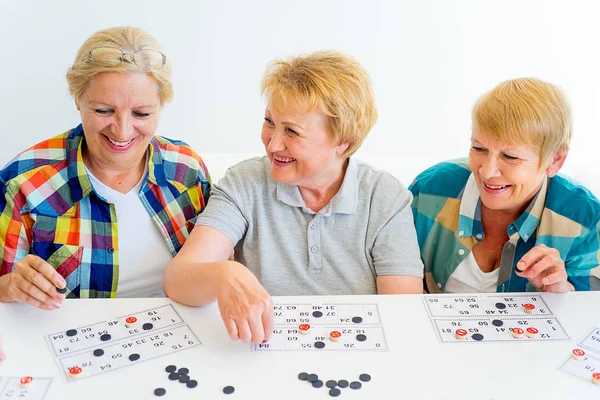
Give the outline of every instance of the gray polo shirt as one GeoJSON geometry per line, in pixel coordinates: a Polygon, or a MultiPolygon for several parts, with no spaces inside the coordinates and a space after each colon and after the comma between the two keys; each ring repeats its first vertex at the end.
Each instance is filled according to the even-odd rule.
{"type": "Polygon", "coordinates": [[[376,277],[384,275],[406,275],[423,277],[423,270],[411,209],[412,195],[398,180],[386,172],[379,171],[350,157],[343,183],[338,192],[325,207],[316,213],[306,207],[297,186],[275,182],[270,175],[270,160],[266,157],[246,160],[228,169],[224,177],[213,187],[208,205],[198,218],[196,224],[215,228],[229,236],[235,245],[235,258],[252,272],[271,295],[336,295],[377,294],[376,277]]]}

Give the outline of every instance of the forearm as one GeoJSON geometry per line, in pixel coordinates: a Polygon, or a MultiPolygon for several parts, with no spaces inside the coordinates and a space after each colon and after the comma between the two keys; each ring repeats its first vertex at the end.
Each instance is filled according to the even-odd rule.
{"type": "Polygon", "coordinates": [[[166,295],[170,298],[180,303],[191,306],[202,306],[216,301],[219,288],[221,284],[224,273],[229,267],[230,261],[222,261],[201,263],[197,263],[178,260],[175,258],[167,267],[164,275],[163,286],[166,295]]]}

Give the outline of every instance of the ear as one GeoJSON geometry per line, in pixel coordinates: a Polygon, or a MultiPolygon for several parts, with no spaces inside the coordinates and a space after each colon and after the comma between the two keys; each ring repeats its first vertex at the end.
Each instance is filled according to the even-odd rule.
{"type": "Polygon", "coordinates": [[[342,142],[344,143],[340,143],[336,148],[336,154],[339,156],[341,156],[348,148],[350,144],[347,142],[342,142]]]}
{"type": "Polygon", "coordinates": [[[564,164],[568,153],[569,148],[565,146],[560,148],[552,157],[551,162],[547,169],[547,175],[550,179],[557,174],[564,164]]]}

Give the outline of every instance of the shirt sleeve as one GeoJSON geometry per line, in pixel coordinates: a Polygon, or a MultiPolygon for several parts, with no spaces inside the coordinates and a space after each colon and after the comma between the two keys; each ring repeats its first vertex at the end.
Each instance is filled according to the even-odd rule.
{"type": "Polygon", "coordinates": [[[374,218],[378,229],[372,249],[372,255],[375,271],[377,276],[394,275],[405,275],[423,278],[423,265],[420,255],[411,207],[412,195],[401,183],[391,177],[385,177],[384,182],[379,183],[376,187],[377,194],[372,197],[372,213],[379,214],[380,218],[374,218]]]}
{"type": "Polygon", "coordinates": [[[576,291],[596,290],[600,290],[600,220],[593,229],[576,239],[567,256],[565,263],[565,268],[568,276],[568,280],[574,287],[576,291]]]}
{"type": "Polygon", "coordinates": [[[212,186],[209,199],[205,209],[198,217],[196,222],[196,226],[208,226],[216,229],[227,235],[232,241],[235,246],[244,236],[247,230],[249,224],[245,214],[243,198],[242,194],[239,189],[235,172],[229,169],[223,178],[216,184],[212,186]]]}
{"type": "Polygon", "coordinates": [[[2,187],[3,196],[0,196],[0,210],[2,210],[0,217],[0,276],[11,272],[15,263],[22,259],[29,253],[31,246],[30,240],[31,232],[27,227],[32,225],[28,216],[21,214],[22,204],[24,200],[20,192],[15,195],[8,189],[6,184],[2,187]]]}

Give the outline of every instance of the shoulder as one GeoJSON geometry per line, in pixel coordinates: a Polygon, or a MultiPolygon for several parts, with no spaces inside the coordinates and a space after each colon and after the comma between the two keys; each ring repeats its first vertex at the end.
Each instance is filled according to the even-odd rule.
{"type": "Polygon", "coordinates": [[[471,172],[468,166],[466,157],[439,163],[429,168],[418,175],[409,187],[414,196],[422,194],[453,198],[458,198],[466,185],[471,172]]]}
{"type": "Polygon", "coordinates": [[[160,154],[166,178],[171,181],[176,181],[187,185],[196,183],[199,181],[210,181],[210,176],[208,170],[202,159],[187,143],[157,135],[153,139],[151,143],[154,149],[160,154]],[[194,182],[186,182],[191,179],[194,182]]]}
{"type": "Polygon", "coordinates": [[[385,197],[391,197],[396,198],[399,196],[410,196],[410,193],[404,184],[390,173],[386,171],[374,167],[368,163],[351,157],[350,161],[356,165],[358,188],[362,196],[371,193],[374,195],[381,195],[385,197]]]}
{"type": "Polygon", "coordinates": [[[595,230],[600,220],[600,200],[596,197],[584,186],[572,179],[564,175],[560,174],[549,180],[549,184],[545,204],[545,208],[554,212],[591,230],[595,230]]]}
{"type": "Polygon", "coordinates": [[[5,185],[21,177],[25,177],[33,174],[41,170],[44,171],[43,175],[47,180],[65,168],[69,149],[77,150],[83,136],[81,128],[77,127],[61,134],[43,141],[23,151],[5,165],[0,172],[0,179],[2,184],[5,185]]]}
{"type": "Polygon", "coordinates": [[[267,156],[260,157],[254,157],[240,162],[230,167],[226,172],[223,180],[227,181],[230,180],[234,180],[238,185],[249,186],[263,185],[267,183],[270,176],[270,162],[267,156]]]}

